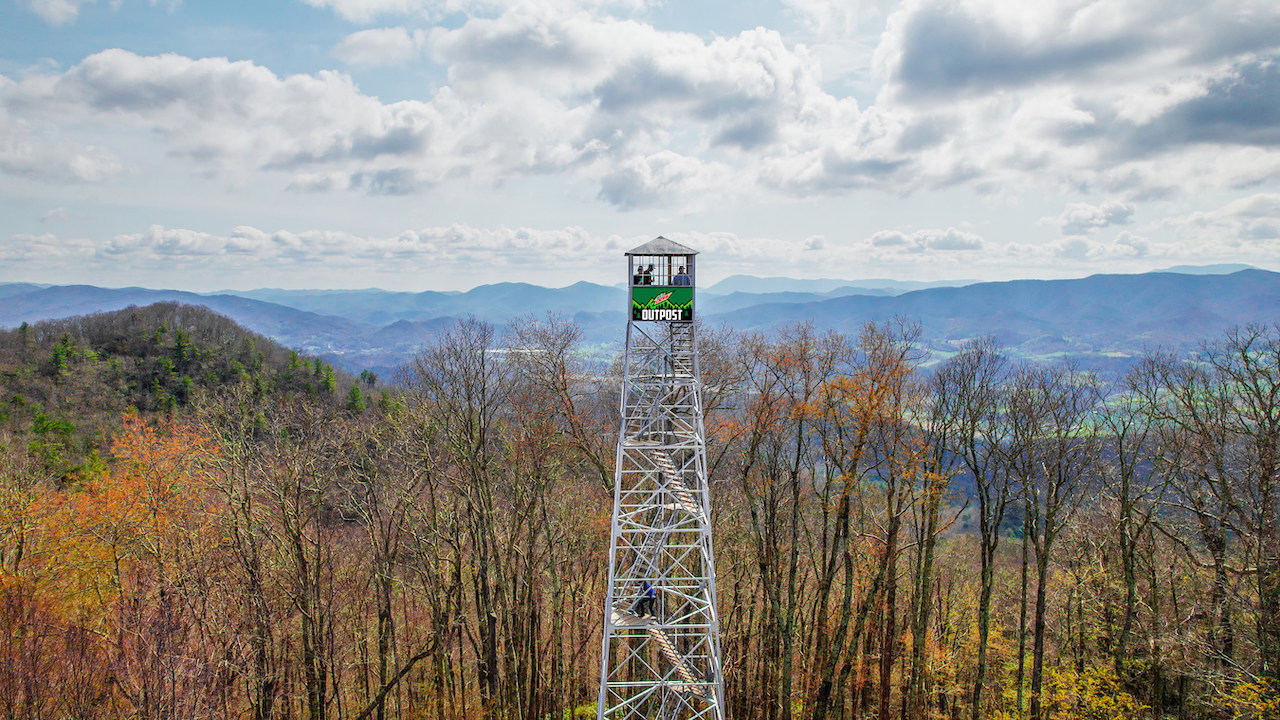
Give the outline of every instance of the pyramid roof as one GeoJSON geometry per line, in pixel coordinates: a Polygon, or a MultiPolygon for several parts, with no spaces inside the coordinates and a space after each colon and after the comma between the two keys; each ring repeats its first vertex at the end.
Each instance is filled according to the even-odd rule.
{"type": "Polygon", "coordinates": [[[625,253],[626,255],[635,256],[676,255],[696,255],[697,251],[661,236],[660,236],[625,253]]]}

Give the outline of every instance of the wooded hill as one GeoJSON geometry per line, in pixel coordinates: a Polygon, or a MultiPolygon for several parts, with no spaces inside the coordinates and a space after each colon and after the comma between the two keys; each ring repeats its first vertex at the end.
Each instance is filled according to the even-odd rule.
{"type": "MultiPolygon", "coordinates": [[[[190,404],[198,396],[245,383],[259,396],[302,392],[311,396],[347,399],[355,380],[319,359],[304,357],[201,306],[159,303],[145,307],[24,325],[0,335],[0,428],[34,428],[45,451],[44,469],[56,478],[71,478],[101,461],[98,455],[127,410],[172,413],[190,404]]],[[[371,393],[372,381],[361,386],[371,393]]]]}
{"type": "MultiPolygon", "coordinates": [[[[559,320],[521,321],[504,332],[477,320],[453,324],[405,368],[401,390],[367,398],[368,385],[296,356],[203,310],[164,305],[0,333],[0,629],[0,718],[556,718],[595,713],[619,389],[616,378],[583,370],[578,326],[559,320]]],[[[972,340],[929,369],[913,326],[885,322],[849,336],[789,325],[767,335],[701,335],[722,646],[729,711],[734,718],[1275,718],[1280,711],[1280,531],[1276,522],[1280,451],[1280,327],[1250,327],[1212,338],[1196,357],[1148,355],[1117,385],[1070,366],[1019,365],[992,340],[972,340]]]]}

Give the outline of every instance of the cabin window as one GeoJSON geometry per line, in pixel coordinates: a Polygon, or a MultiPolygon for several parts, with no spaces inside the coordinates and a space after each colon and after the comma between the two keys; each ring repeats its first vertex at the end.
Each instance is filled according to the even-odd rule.
{"type": "Polygon", "coordinates": [[[633,256],[631,286],[641,285],[670,286],[680,284],[692,285],[693,269],[691,256],[679,255],[644,256],[633,256]],[[684,268],[684,274],[688,279],[688,283],[677,281],[681,268],[684,268]]]}

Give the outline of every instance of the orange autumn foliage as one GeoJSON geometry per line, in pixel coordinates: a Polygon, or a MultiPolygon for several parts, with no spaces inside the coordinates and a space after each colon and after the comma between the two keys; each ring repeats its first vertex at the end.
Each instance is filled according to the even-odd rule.
{"type": "Polygon", "coordinates": [[[113,603],[136,572],[163,575],[180,545],[205,532],[207,524],[198,459],[212,451],[211,441],[188,428],[169,421],[151,423],[134,414],[124,416],[123,427],[112,446],[110,468],[67,492],[49,491],[37,499],[31,511],[33,551],[25,575],[42,608],[54,615],[104,634],[113,603]]]}

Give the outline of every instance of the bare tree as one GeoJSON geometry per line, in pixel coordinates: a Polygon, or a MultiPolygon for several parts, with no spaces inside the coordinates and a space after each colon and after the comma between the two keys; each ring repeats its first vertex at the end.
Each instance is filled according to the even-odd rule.
{"type": "Polygon", "coordinates": [[[1110,402],[1104,406],[1101,417],[1106,435],[1106,460],[1101,469],[1101,479],[1118,512],[1115,533],[1118,540],[1124,595],[1121,628],[1113,649],[1113,664],[1118,679],[1127,677],[1126,665],[1132,655],[1131,642],[1138,609],[1138,559],[1144,536],[1149,530],[1165,486],[1151,469],[1161,456],[1156,428],[1143,395],[1145,374],[1136,367],[1126,377],[1124,385],[1110,393],[1110,402]]]}
{"type": "Polygon", "coordinates": [[[500,651],[499,618],[505,599],[506,581],[499,563],[501,553],[494,482],[500,464],[500,423],[512,391],[511,370],[504,356],[497,353],[495,328],[476,319],[467,319],[445,333],[436,345],[414,358],[410,368],[409,380],[414,399],[428,408],[441,455],[438,459],[456,479],[455,489],[464,504],[464,525],[472,555],[471,590],[477,617],[477,633],[473,641],[477,655],[477,670],[483,709],[496,711],[503,682],[499,661],[500,651]]]}
{"type": "Polygon", "coordinates": [[[1055,541],[1074,513],[1091,474],[1097,467],[1099,444],[1095,413],[1101,399],[1101,388],[1093,376],[1068,367],[1024,369],[1013,377],[1008,402],[1010,439],[1007,452],[1011,467],[1022,482],[1027,533],[1036,563],[1036,588],[1034,613],[1030,713],[1037,720],[1043,717],[1042,698],[1049,571],[1055,541]]]}
{"type": "Polygon", "coordinates": [[[909,687],[903,690],[910,693],[909,701],[903,703],[903,719],[924,717],[928,669],[926,659],[927,637],[933,612],[933,590],[938,539],[969,506],[967,498],[951,518],[942,519],[941,510],[950,493],[952,481],[964,466],[963,453],[956,450],[966,445],[965,405],[957,400],[962,396],[951,386],[957,379],[948,365],[928,377],[928,382],[917,391],[919,408],[910,412],[912,425],[920,428],[917,500],[911,504],[916,547],[911,614],[912,653],[910,662],[909,687]]]}
{"type": "Polygon", "coordinates": [[[1251,544],[1250,551],[1256,568],[1255,577],[1258,608],[1255,630],[1262,676],[1280,688],[1280,525],[1280,376],[1280,325],[1274,326],[1251,326],[1232,330],[1224,341],[1207,347],[1203,356],[1230,393],[1231,400],[1225,407],[1226,428],[1235,438],[1239,479],[1238,510],[1243,531],[1251,544]]]}
{"type": "Polygon", "coordinates": [[[783,331],[772,343],[760,337],[747,337],[742,344],[740,377],[744,406],[735,431],[739,456],[732,468],[747,511],[751,530],[749,534],[763,600],[761,623],[764,628],[757,644],[762,662],[758,665],[758,686],[762,689],[765,717],[791,718],[794,649],[797,636],[796,621],[801,595],[802,510],[816,463],[816,430],[820,424],[822,393],[848,360],[852,351],[841,336],[816,334],[810,326],[803,325],[783,331]]]}
{"type": "Polygon", "coordinates": [[[1171,491],[1163,503],[1171,512],[1159,520],[1159,527],[1182,548],[1190,561],[1198,565],[1205,554],[1213,573],[1209,603],[1212,611],[1192,614],[1210,619],[1208,654],[1217,673],[1234,664],[1236,652],[1232,582],[1229,566],[1238,508],[1235,485],[1231,480],[1232,439],[1226,424],[1231,394],[1216,375],[1200,365],[1159,354],[1148,357],[1135,371],[1135,387],[1141,392],[1147,412],[1157,424],[1160,466],[1171,491]],[[1197,542],[1187,543],[1178,526],[1185,516],[1193,526],[1197,542]]]}
{"type": "Polygon", "coordinates": [[[971,698],[971,719],[976,720],[982,715],[982,702],[987,666],[995,559],[1008,504],[1016,491],[1005,468],[999,461],[1007,426],[1000,418],[1002,410],[1002,384],[1005,379],[1007,360],[993,339],[983,338],[966,343],[958,354],[943,364],[934,377],[935,392],[943,406],[941,412],[955,423],[955,430],[949,437],[951,450],[962,459],[974,482],[977,510],[980,569],[978,600],[978,643],[974,682],[971,698]]]}

